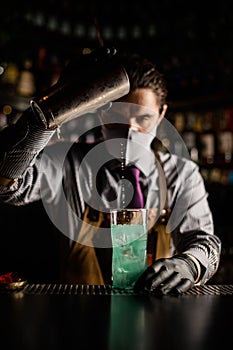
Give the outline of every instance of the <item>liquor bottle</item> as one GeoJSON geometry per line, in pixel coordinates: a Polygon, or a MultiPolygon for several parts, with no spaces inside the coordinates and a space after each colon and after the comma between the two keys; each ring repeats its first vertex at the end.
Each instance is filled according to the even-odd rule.
{"type": "Polygon", "coordinates": [[[174,150],[170,150],[176,154],[176,155],[181,156],[183,155],[183,151],[184,149],[182,139],[182,134],[184,129],[185,121],[185,117],[184,113],[180,112],[179,112],[174,115],[174,125],[179,134],[180,134],[181,138],[177,137],[174,138],[173,149],[174,150]]]}
{"type": "Polygon", "coordinates": [[[219,118],[219,130],[217,134],[218,146],[217,148],[218,152],[218,161],[221,163],[230,163],[232,159],[233,147],[233,135],[232,131],[228,127],[228,115],[226,110],[222,110],[220,113],[219,118]]]}
{"type": "Polygon", "coordinates": [[[51,56],[51,73],[50,86],[51,86],[57,83],[62,71],[62,65],[59,59],[58,55],[54,54],[52,55],[51,56]]]}
{"type": "Polygon", "coordinates": [[[215,131],[213,125],[214,125],[214,121],[213,112],[209,111],[204,114],[203,113],[202,122],[203,129],[199,136],[200,158],[200,162],[210,164],[214,163],[216,155],[216,136],[215,131]]]}
{"type": "Polygon", "coordinates": [[[176,113],[175,112],[174,119],[174,125],[178,132],[181,133],[182,133],[183,129],[184,129],[184,125],[185,119],[184,114],[180,112],[176,113]]]}
{"type": "Polygon", "coordinates": [[[48,51],[46,47],[41,45],[38,49],[38,54],[35,61],[35,69],[34,69],[36,77],[36,87],[37,91],[42,91],[49,87],[50,85],[50,79],[51,73],[50,68],[48,51]]]}
{"type": "Polygon", "coordinates": [[[17,86],[16,91],[19,96],[27,97],[31,97],[35,94],[36,90],[36,87],[34,74],[32,70],[33,64],[32,60],[28,59],[25,59],[23,66],[23,69],[20,71],[19,78],[17,86]]]}
{"type": "Polygon", "coordinates": [[[196,114],[192,112],[188,112],[186,118],[186,124],[184,129],[182,133],[182,136],[185,144],[189,152],[191,159],[196,162],[198,161],[199,153],[198,155],[197,138],[197,134],[194,130],[194,127],[196,118],[196,114]]]}
{"type": "Polygon", "coordinates": [[[16,91],[17,82],[18,82],[19,73],[19,69],[17,64],[13,62],[8,62],[10,63],[5,64],[5,68],[3,65],[2,68],[3,72],[2,72],[0,84],[1,86],[1,90],[7,95],[15,95],[16,91]]]}

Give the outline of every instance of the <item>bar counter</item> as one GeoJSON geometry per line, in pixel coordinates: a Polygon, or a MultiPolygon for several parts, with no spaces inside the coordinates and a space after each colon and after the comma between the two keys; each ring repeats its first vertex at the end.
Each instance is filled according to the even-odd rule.
{"type": "Polygon", "coordinates": [[[51,284],[33,284],[27,283],[18,290],[0,289],[0,334],[1,344],[5,344],[4,349],[10,350],[21,349],[27,350],[66,349],[137,350],[175,349],[184,350],[207,350],[231,348],[233,333],[232,323],[233,307],[233,285],[214,285],[196,286],[181,296],[167,296],[159,297],[152,295],[138,295],[130,291],[126,292],[114,290],[107,286],[94,286],[51,284]]]}

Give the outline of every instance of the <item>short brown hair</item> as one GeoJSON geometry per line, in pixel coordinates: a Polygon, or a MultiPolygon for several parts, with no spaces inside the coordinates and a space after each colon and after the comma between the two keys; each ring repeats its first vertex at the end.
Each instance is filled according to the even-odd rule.
{"type": "Polygon", "coordinates": [[[130,91],[134,91],[138,88],[151,88],[158,97],[158,101],[162,107],[166,103],[167,93],[167,89],[165,80],[162,74],[158,71],[157,67],[153,62],[148,59],[143,57],[138,54],[131,54],[127,55],[121,56],[120,60],[126,71],[129,77],[130,85],[130,91]]]}

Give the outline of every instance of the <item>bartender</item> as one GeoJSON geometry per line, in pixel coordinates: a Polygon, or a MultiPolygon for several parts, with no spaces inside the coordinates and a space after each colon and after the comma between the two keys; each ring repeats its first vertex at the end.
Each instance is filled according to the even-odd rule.
{"type": "MultiPolygon", "coordinates": [[[[137,292],[157,292],[163,295],[183,293],[196,284],[204,284],[216,273],[219,263],[221,247],[220,239],[214,234],[213,219],[208,203],[206,190],[197,165],[189,159],[172,154],[168,148],[165,152],[151,147],[157,135],[158,124],[165,121],[167,89],[164,79],[154,63],[137,55],[118,56],[116,52],[102,50],[100,55],[95,53],[88,58],[88,64],[82,59],[78,70],[71,65],[66,73],[58,83],[63,90],[63,94],[55,87],[51,93],[31,102],[31,106],[22,116],[16,124],[5,129],[0,136],[1,151],[0,158],[0,198],[5,202],[18,206],[42,199],[49,217],[69,241],[68,248],[62,257],[61,282],[88,284],[111,284],[112,247],[109,231],[109,209],[122,206],[122,170],[136,166],[139,170],[139,180],[143,202],[137,206],[148,208],[152,214],[149,237],[154,237],[151,254],[152,258],[149,265],[136,282],[134,287],[137,292]],[[62,124],[75,116],[90,111],[93,107],[100,124],[103,138],[92,144],[63,142],[49,143],[56,130],[62,130],[62,124]],[[112,62],[117,62],[127,74],[122,78],[118,70],[112,72],[113,84],[94,77],[97,70],[92,69],[98,62],[102,71],[111,67],[112,62]],[[86,75],[91,84],[94,80],[95,91],[99,92],[111,89],[107,99],[93,98],[94,104],[90,103],[93,85],[89,88],[82,77],[90,65],[90,73],[86,75]],[[70,104],[62,98],[72,95],[72,100],[78,98],[83,103],[70,104]],[[72,83],[72,89],[68,90],[69,78],[72,83]],[[75,90],[75,83],[80,89],[75,90]],[[84,69],[80,66],[84,62],[84,69]]],[[[132,193],[126,189],[124,196],[124,202],[127,207],[131,206],[132,193]]]]}

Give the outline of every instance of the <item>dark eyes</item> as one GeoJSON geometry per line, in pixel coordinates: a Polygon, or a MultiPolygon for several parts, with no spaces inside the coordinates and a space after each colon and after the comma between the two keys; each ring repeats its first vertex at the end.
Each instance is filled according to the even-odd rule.
{"type": "MultiPolygon", "coordinates": [[[[108,113],[110,112],[105,112],[105,116],[108,118],[108,122],[111,123],[126,123],[127,119],[121,114],[119,114],[115,112],[108,113]]],[[[136,116],[135,118],[138,124],[142,124],[143,122],[150,121],[153,117],[153,115],[146,114],[144,115],[136,116]]]]}
{"type": "Polygon", "coordinates": [[[152,117],[151,115],[142,115],[144,116],[140,116],[136,118],[136,119],[138,123],[142,123],[142,122],[150,120],[152,117]]]}

